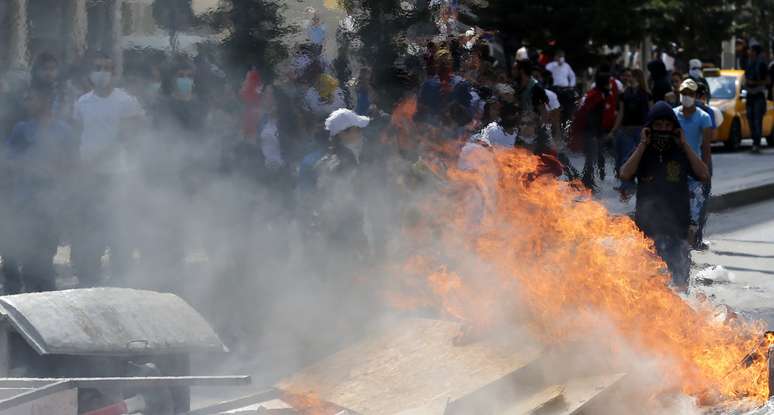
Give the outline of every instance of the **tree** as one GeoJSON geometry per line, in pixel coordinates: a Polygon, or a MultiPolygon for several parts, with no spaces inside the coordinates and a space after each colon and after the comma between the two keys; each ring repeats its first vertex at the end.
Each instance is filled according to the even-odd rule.
{"type": "Polygon", "coordinates": [[[273,77],[275,68],[280,61],[288,56],[287,47],[283,41],[284,37],[293,32],[295,28],[287,24],[282,14],[285,8],[284,2],[277,0],[223,0],[220,7],[205,18],[217,31],[225,31],[226,36],[222,43],[225,59],[229,63],[232,79],[241,79],[246,71],[252,67],[256,67],[266,79],[273,77]]]}
{"type": "Polygon", "coordinates": [[[721,42],[729,39],[735,30],[735,21],[744,2],[736,0],[650,0],[642,11],[648,22],[647,30],[656,45],[666,45],[673,41],[683,50],[682,56],[689,58],[696,57],[706,61],[718,64],[721,53],[721,42]]]}
{"type": "Polygon", "coordinates": [[[152,11],[154,19],[159,26],[167,30],[169,37],[170,48],[174,54],[177,50],[177,36],[180,31],[190,28],[195,23],[195,18],[192,6],[192,0],[154,0],[152,7],[152,11]]]}
{"type": "Polygon", "coordinates": [[[643,1],[633,0],[579,0],[571,2],[560,0],[490,0],[486,2],[473,2],[470,7],[472,13],[460,15],[465,23],[500,32],[507,56],[513,56],[517,48],[525,42],[537,47],[543,48],[552,43],[565,51],[568,59],[579,67],[591,66],[599,62],[597,53],[601,45],[619,45],[640,40],[646,25],[641,13],[643,1]]]}
{"type": "Polygon", "coordinates": [[[774,17],[774,0],[751,0],[742,6],[737,8],[738,12],[736,18],[736,35],[746,38],[752,39],[760,43],[766,51],[771,51],[774,46],[774,29],[772,20],[774,17]]]}
{"type": "Polygon", "coordinates": [[[392,108],[408,87],[404,69],[400,60],[406,56],[407,32],[413,25],[430,19],[429,9],[411,6],[408,1],[394,0],[340,0],[340,4],[354,20],[355,36],[361,45],[358,51],[359,58],[372,67],[374,80],[380,87],[380,96],[384,101],[379,104],[384,108],[392,108]]]}

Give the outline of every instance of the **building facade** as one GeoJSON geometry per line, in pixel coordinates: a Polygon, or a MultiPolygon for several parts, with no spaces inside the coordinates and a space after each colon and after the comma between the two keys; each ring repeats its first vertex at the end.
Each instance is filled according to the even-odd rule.
{"type": "Polygon", "coordinates": [[[154,34],[157,30],[152,14],[152,0],[3,0],[0,4],[0,67],[0,73],[9,69],[27,69],[35,55],[45,51],[53,54],[63,61],[71,62],[83,56],[87,50],[100,50],[110,54],[118,61],[119,65],[122,58],[122,37],[127,34],[154,34]]]}

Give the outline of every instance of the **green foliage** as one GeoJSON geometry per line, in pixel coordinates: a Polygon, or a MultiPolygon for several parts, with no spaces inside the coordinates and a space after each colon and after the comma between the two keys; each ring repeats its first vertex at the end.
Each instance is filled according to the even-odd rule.
{"type": "Polygon", "coordinates": [[[774,0],[750,0],[749,2],[745,2],[743,7],[738,8],[739,12],[737,21],[736,34],[746,38],[748,37],[756,40],[763,45],[765,50],[770,50],[774,46],[772,43],[774,35],[774,0]]]}
{"type": "Polygon", "coordinates": [[[288,25],[283,16],[284,2],[280,0],[223,0],[219,8],[206,16],[206,20],[216,31],[225,31],[226,36],[222,43],[225,60],[229,63],[229,70],[234,80],[243,77],[246,70],[255,67],[267,78],[273,77],[276,66],[279,62],[288,56],[287,46],[283,42],[283,38],[294,31],[294,27],[288,25]]]}
{"type": "Polygon", "coordinates": [[[685,51],[685,56],[698,57],[707,60],[717,60],[720,54],[721,42],[730,38],[737,29],[736,23],[744,16],[742,9],[771,10],[771,6],[752,5],[756,3],[774,3],[774,0],[755,0],[749,3],[741,0],[578,0],[571,2],[560,0],[489,0],[475,4],[471,7],[476,18],[468,18],[469,22],[485,28],[498,30],[518,44],[525,40],[543,49],[551,39],[567,52],[568,58],[581,65],[594,64],[587,59],[592,58],[601,45],[637,44],[649,35],[656,45],[665,46],[673,42],[685,51]]]}
{"type": "Polygon", "coordinates": [[[565,50],[569,59],[581,65],[594,64],[588,60],[594,58],[599,46],[604,44],[615,45],[638,40],[644,32],[646,22],[641,16],[642,1],[632,0],[577,0],[572,2],[561,0],[490,0],[471,7],[476,18],[467,18],[466,22],[488,29],[494,29],[502,33],[511,49],[520,45],[524,42],[543,48],[551,41],[555,41],[557,47],[565,50]]]}
{"type": "Polygon", "coordinates": [[[170,46],[174,51],[177,47],[177,34],[181,31],[188,29],[194,25],[196,19],[192,7],[192,0],[154,0],[152,7],[152,11],[154,19],[158,26],[167,30],[169,37],[170,46]]]}
{"type": "Polygon", "coordinates": [[[391,108],[407,86],[405,75],[400,60],[406,56],[406,33],[415,24],[429,21],[431,17],[428,9],[416,8],[402,8],[400,3],[407,3],[400,0],[343,0],[338,3],[355,19],[355,37],[361,45],[358,51],[360,60],[372,67],[375,83],[381,86],[380,97],[386,100],[381,104],[386,108],[391,108]]]}
{"type": "Polygon", "coordinates": [[[721,0],[650,0],[642,12],[650,24],[646,33],[650,34],[655,44],[666,45],[670,42],[674,42],[684,50],[684,55],[690,57],[697,57],[705,61],[718,61],[721,53],[721,42],[730,39],[735,29],[735,20],[739,17],[737,1],[721,0]]]}

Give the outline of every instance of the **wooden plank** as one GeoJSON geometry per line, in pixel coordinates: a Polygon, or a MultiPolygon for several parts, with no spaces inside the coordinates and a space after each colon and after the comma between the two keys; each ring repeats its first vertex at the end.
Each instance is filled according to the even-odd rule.
{"type": "Polygon", "coordinates": [[[272,388],[267,390],[237,399],[222,402],[209,406],[187,412],[186,415],[204,415],[217,414],[243,408],[249,406],[262,403],[277,398],[280,392],[272,388]]]}
{"type": "Polygon", "coordinates": [[[602,398],[605,392],[607,392],[620,382],[627,374],[622,373],[612,374],[573,379],[565,383],[565,389],[563,393],[564,399],[567,405],[560,410],[549,412],[552,415],[578,415],[588,405],[602,398]]]}
{"type": "Polygon", "coordinates": [[[515,405],[504,411],[502,415],[528,415],[540,410],[547,406],[558,402],[563,399],[563,394],[565,389],[564,385],[552,385],[520,401],[515,405]]]}
{"type": "Polygon", "coordinates": [[[435,401],[455,401],[499,380],[526,366],[540,356],[540,349],[511,342],[481,341],[459,344],[455,340],[462,331],[461,325],[453,322],[425,319],[406,319],[385,330],[331,356],[278,383],[276,388],[297,394],[314,394],[321,399],[364,415],[392,415],[408,410],[425,407],[435,401]]]}
{"type": "Polygon", "coordinates": [[[444,415],[446,411],[448,404],[448,400],[444,399],[436,399],[430,403],[421,407],[403,411],[396,415],[444,415]]]}

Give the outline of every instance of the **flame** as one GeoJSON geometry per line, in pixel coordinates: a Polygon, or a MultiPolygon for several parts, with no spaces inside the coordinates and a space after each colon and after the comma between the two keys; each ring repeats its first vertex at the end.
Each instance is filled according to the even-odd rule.
{"type": "Polygon", "coordinates": [[[676,379],[682,391],[708,403],[747,397],[763,403],[768,395],[765,358],[747,359],[749,355],[764,354],[769,343],[774,345],[774,333],[762,340],[763,324],[737,318],[733,313],[723,313],[727,318],[719,319],[707,301],[692,306],[668,288],[664,262],[655,254],[654,246],[628,217],[613,217],[585,191],[579,190],[577,185],[534,174],[540,170],[540,159],[522,150],[493,150],[492,171],[462,171],[452,167],[445,168],[446,186],[427,203],[418,203],[415,209],[419,212],[407,231],[415,252],[397,273],[403,277],[387,299],[400,308],[434,308],[479,330],[488,330],[518,318],[549,344],[580,340],[604,321],[612,324],[635,350],[660,358],[670,379],[676,379]],[[467,203],[473,194],[478,204],[467,203]],[[472,216],[471,206],[478,210],[472,216]]]}
{"type": "Polygon", "coordinates": [[[333,415],[340,412],[341,408],[320,399],[320,398],[315,392],[307,392],[305,393],[282,393],[281,398],[284,402],[293,407],[296,412],[302,415],[333,415]]]}

